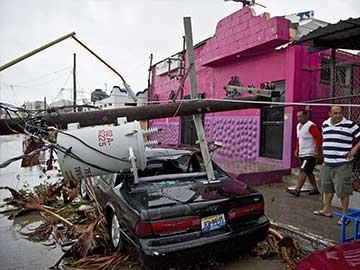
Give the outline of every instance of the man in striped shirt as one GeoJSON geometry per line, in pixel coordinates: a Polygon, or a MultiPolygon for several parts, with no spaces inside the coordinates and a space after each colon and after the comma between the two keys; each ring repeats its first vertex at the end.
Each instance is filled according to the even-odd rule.
{"type": "MultiPolygon", "coordinates": [[[[332,106],[330,109],[330,118],[325,121],[322,126],[324,164],[320,172],[320,187],[322,192],[325,193],[325,204],[322,210],[314,211],[314,214],[331,217],[331,203],[335,192],[341,201],[342,213],[346,215],[349,204],[349,199],[352,194],[352,167],[350,162],[360,148],[360,141],[354,145],[354,139],[360,138],[360,129],[358,125],[344,117],[342,107],[338,106],[332,106]]],[[[337,223],[341,226],[341,220],[337,223]]]]}

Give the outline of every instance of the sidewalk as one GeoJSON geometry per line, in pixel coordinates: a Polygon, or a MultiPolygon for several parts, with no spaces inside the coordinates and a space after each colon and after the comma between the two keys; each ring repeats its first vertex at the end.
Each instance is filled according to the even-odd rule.
{"type": "MultiPolygon", "coordinates": [[[[338,217],[334,216],[331,218],[314,215],[312,211],[322,209],[323,205],[322,200],[322,195],[309,195],[303,191],[300,197],[296,197],[286,192],[288,184],[282,182],[254,187],[263,194],[265,201],[265,212],[266,214],[275,226],[279,225],[294,232],[299,235],[303,234],[305,238],[309,236],[314,237],[315,243],[317,240],[319,245],[315,245],[314,250],[319,249],[328,245],[339,243],[341,234],[341,226],[337,225],[338,217]]],[[[350,223],[347,227],[348,236],[353,233],[353,223],[350,223]]],[[[341,208],[333,207],[331,211],[341,212],[341,208]]]]}
{"type": "MultiPolygon", "coordinates": [[[[266,164],[255,161],[238,161],[236,162],[226,162],[219,164],[223,169],[236,177],[240,180],[254,187],[263,194],[265,201],[265,212],[274,227],[284,232],[298,241],[303,249],[310,252],[330,246],[340,242],[341,236],[341,226],[337,225],[338,217],[334,216],[331,218],[314,215],[313,211],[323,209],[322,195],[310,195],[306,192],[302,192],[300,197],[296,197],[286,192],[287,188],[296,184],[296,178],[298,173],[298,169],[283,168],[275,165],[266,164]]],[[[341,212],[335,195],[332,210],[334,212],[341,212]]],[[[352,235],[354,226],[351,222],[347,227],[348,236],[352,235]]],[[[317,166],[314,172],[316,179],[318,180],[320,166],[317,166]]],[[[309,191],[311,187],[307,180],[303,188],[309,191]]]]}

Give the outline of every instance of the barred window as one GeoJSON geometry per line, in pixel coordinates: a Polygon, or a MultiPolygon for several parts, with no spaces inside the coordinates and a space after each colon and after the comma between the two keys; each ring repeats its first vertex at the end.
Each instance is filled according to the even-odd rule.
{"type": "MultiPolygon", "coordinates": [[[[335,81],[337,85],[345,87],[351,87],[352,83],[353,73],[353,65],[349,63],[336,63],[335,70],[335,81]]],[[[322,58],[321,61],[321,67],[320,80],[322,84],[330,84],[331,72],[330,65],[331,67],[331,62],[330,60],[326,58],[322,58]]]]}
{"type": "Polygon", "coordinates": [[[321,70],[320,79],[322,84],[329,84],[330,82],[330,61],[328,59],[322,58],[321,61],[321,70]]]}

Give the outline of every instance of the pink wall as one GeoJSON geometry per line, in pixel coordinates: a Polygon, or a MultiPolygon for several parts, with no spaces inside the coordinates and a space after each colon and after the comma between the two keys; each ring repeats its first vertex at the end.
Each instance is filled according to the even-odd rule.
{"type": "MultiPolygon", "coordinates": [[[[289,102],[310,100],[318,84],[320,75],[320,61],[321,53],[307,54],[306,47],[298,46],[290,46],[280,49],[275,48],[290,41],[288,24],[287,20],[279,17],[271,18],[264,14],[257,16],[252,15],[250,8],[246,7],[219,21],[214,36],[195,49],[195,62],[197,78],[198,93],[205,93],[205,98],[224,98],[226,93],[224,86],[228,84],[232,76],[237,76],[244,86],[251,84],[258,88],[263,83],[271,81],[285,81],[285,101],[289,102]]],[[[278,160],[259,157],[260,149],[260,110],[254,109],[205,114],[205,131],[208,138],[222,141],[224,146],[212,156],[217,161],[254,160],[280,165],[288,168],[298,166],[298,161],[293,155],[295,144],[295,127],[297,123],[296,114],[301,107],[286,107],[284,117],[283,160],[278,160]]],[[[162,134],[158,139],[165,143],[180,143],[180,118],[168,118],[150,121],[150,126],[158,126],[163,129],[162,134]]],[[[149,93],[150,100],[156,93],[162,101],[166,101],[171,90],[176,91],[179,86],[179,80],[170,80],[166,73],[157,77],[154,67],[153,69],[152,84],[149,93]]],[[[312,115],[316,123],[320,124],[327,117],[326,108],[314,108],[312,115]]],[[[189,80],[187,79],[184,86],[184,90],[179,98],[189,94],[189,80]]],[[[183,56],[187,68],[186,55],[183,56]]]]}
{"type": "Polygon", "coordinates": [[[203,65],[213,66],[235,58],[239,55],[246,55],[257,49],[266,50],[272,47],[277,46],[285,42],[289,41],[288,21],[279,17],[270,18],[265,14],[254,16],[251,9],[249,7],[245,7],[219,21],[217,25],[215,35],[207,42],[206,46],[201,55],[200,63],[203,65]]]}

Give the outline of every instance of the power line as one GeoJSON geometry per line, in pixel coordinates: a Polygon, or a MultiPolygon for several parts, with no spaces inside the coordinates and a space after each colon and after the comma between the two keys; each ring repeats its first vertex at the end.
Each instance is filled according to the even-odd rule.
{"type": "Polygon", "coordinates": [[[46,77],[62,72],[72,68],[73,67],[69,66],[64,68],[63,68],[52,72],[41,75],[24,81],[23,81],[16,83],[20,85],[23,84],[30,83],[34,81],[36,81],[45,77],[46,77]]]}

